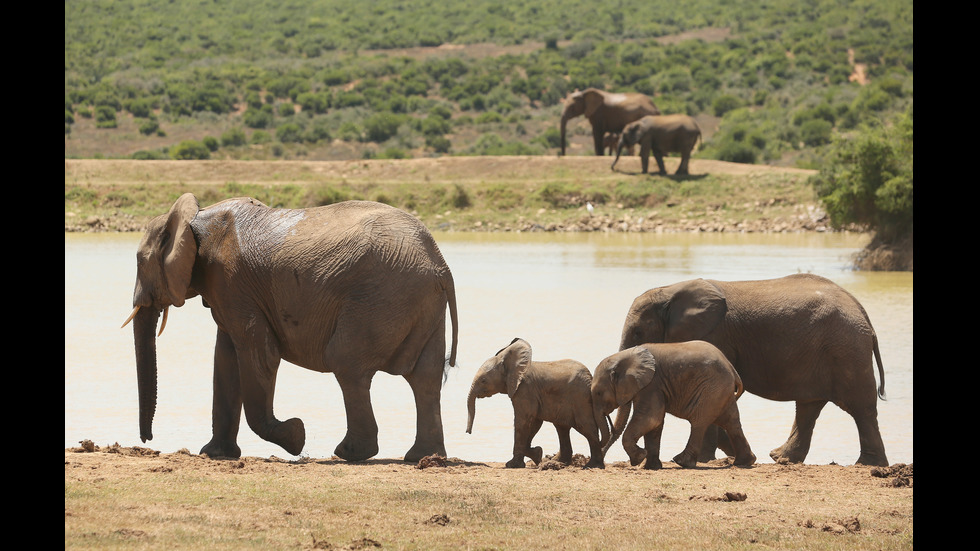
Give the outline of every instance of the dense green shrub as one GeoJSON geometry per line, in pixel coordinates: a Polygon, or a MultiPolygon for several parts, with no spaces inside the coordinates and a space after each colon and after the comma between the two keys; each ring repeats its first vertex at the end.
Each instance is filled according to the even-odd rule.
{"type": "Polygon", "coordinates": [[[202,142],[195,140],[185,140],[171,148],[169,154],[172,159],[179,160],[204,160],[210,158],[210,151],[202,142]]]}
{"type": "Polygon", "coordinates": [[[221,145],[225,147],[245,146],[247,142],[247,136],[242,128],[236,127],[223,132],[221,136],[221,145]]]}

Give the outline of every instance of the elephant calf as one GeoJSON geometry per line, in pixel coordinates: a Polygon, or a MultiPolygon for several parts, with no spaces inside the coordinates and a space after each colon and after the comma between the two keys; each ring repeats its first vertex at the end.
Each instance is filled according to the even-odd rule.
{"type": "Polygon", "coordinates": [[[614,170],[624,146],[631,149],[639,142],[642,173],[648,173],[650,154],[654,155],[660,174],[665,176],[666,172],[663,157],[670,152],[681,153],[681,161],[675,175],[689,175],[689,163],[691,154],[701,136],[701,129],[694,118],[684,114],[673,114],[671,115],[649,115],[628,124],[623,128],[617,148],[616,157],[610,168],[614,170]]]}
{"type": "Polygon", "coordinates": [[[683,343],[645,344],[621,351],[604,359],[596,369],[591,387],[596,419],[620,407],[609,440],[604,440],[603,454],[620,434],[632,465],[637,466],[646,458],[645,469],[661,469],[659,452],[665,413],[688,420],[691,425],[690,437],[684,450],[672,459],[683,468],[692,468],[696,465],[706,428],[715,423],[727,430],[735,453],[734,465],[746,466],[755,463],[756,459],[742,431],[736,400],[743,392],[742,380],[721,351],[704,341],[688,341],[683,343]],[[642,435],[647,449],[638,448],[637,442],[642,435]],[[635,405],[635,413],[627,426],[631,404],[635,405]]]}
{"type": "Polygon", "coordinates": [[[601,441],[605,441],[609,435],[605,416],[593,417],[591,385],[592,381],[591,372],[582,364],[572,360],[541,362],[531,361],[531,346],[519,337],[482,365],[474,377],[468,396],[468,419],[466,432],[471,434],[475,413],[475,400],[505,392],[511,399],[514,411],[514,456],[505,466],[509,468],[525,467],[524,457],[530,457],[537,465],[542,461],[542,447],[531,447],[531,442],[544,421],[552,422],[557,430],[560,444],[559,461],[566,464],[571,463],[572,455],[569,430],[573,428],[587,439],[590,446],[591,456],[586,468],[604,468],[601,441]]]}

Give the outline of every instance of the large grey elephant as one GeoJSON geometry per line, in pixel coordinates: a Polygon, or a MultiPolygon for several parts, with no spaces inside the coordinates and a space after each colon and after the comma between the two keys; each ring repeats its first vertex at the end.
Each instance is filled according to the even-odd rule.
{"type": "Polygon", "coordinates": [[[475,375],[468,396],[468,417],[466,433],[471,433],[474,420],[476,399],[506,393],[511,399],[514,411],[514,439],[513,458],[506,463],[507,468],[525,467],[524,458],[529,456],[536,464],[542,461],[542,448],[530,446],[532,441],[544,421],[553,423],[558,433],[560,449],[558,461],[568,464],[572,459],[572,450],[569,430],[573,428],[589,441],[591,456],[586,468],[603,468],[602,442],[610,438],[605,416],[594,417],[591,399],[592,375],[584,365],[574,360],[565,360],[542,362],[532,360],[531,346],[524,340],[517,338],[484,363],[475,375]]]}
{"type": "Polygon", "coordinates": [[[631,148],[640,143],[640,152],[642,173],[648,173],[650,153],[654,155],[660,174],[665,176],[666,170],[663,159],[666,154],[673,152],[681,153],[681,161],[675,174],[682,175],[689,174],[689,163],[691,154],[701,136],[701,129],[694,118],[684,114],[662,115],[646,116],[627,125],[620,136],[616,151],[616,157],[610,168],[614,170],[624,147],[631,148]]]}
{"type": "Polygon", "coordinates": [[[666,412],[688,421],[691,426],[690,437],[684,450],[672,459],[683,468],[696,467],[706,430],[713,424],[723,427],[730,436],[734,451],[734,465],[751,466],[756,460],[742,430],[736,401],[743,393],[742,381],[728,359],[715,347],[703,341],[690,341],[678,343],[648,343],[621,351],[602,360],[596,368],[592,384],[592,398],[596,417],[603,417],[619,407],[610,437],[603,447],[604,454],[620,434],[632,465],[637,466],[646,458],[645,469],[659,469],[663,466],[658,456],[666,412]],[[642,435],[646,450],[638,447],[637,442],[642,435]],[[627,426],[630,410],[635,404],[635,413],[627,426]]]}
{"type": "Polygon", "coordinates": [[[771,400],[796,401],[796,416],[787,442],[769,453],[775,461],[803,462],[809,451],[814,423],[827,402],[835,403],[854,418],[859,433],[860,453],[857,463],[868,465],[888,465],[877,421],[877,397],[884,398],[884,374],[876,334],[863,307],[851,294],[828,279],[810,274],[796,274],[779,279],[730,282],[698,279],[649,290],[635,299],[626,317],[620,347],[626,349],[644,343],[678,342],[701,339],[718,347],[732,363],[742,379],[746,391],[771,400]],[[876,394],[873,356],[877,362],[880,384],[876,394]]]}
{"type": "Polygon", "coordinates": [[[592,127],[595,154],[601,157],[604,153],[604,137],[606,133],[617,133],[622,131],[625,125],[648,115],[659,115],[660,111],[648,96],[637,93],[613,93],[593,88],[581,91],[577,90],[563,99],[563,107],[560,120],[561,156],[566,154],[566,129],[568,120],[583,115],[589,120],[592,127]]]}
{"type": "Polygon", "coordinates": [[[364,460],[378,453],[377,427],[370,400],[371,379],[377,370],[404,376],[413,391],[417,408],[416,441],[403,459],[411,462],[434,453],[445,455],[440,399],[446,356],[445,314],[448,305],[452,322],[452,347],[447,364],[455,364],[458,331],[453,277],[430,233],[414,216],[380,203],[353,201],[316,208],[296,210],[270,208],[251,198],[229,199],[202,209],[193,195],[184,194],[166,214],[151,220],[138,248],[133,318],[140,401],[140,431],[143,442],[152,438],[151,426],[156,404],[156,348],[154,331],[162,310],[165,327],[167,309],[199,294],[217,324],[214,371],[212,439],[200,451],[211,456],[240,457],[237,436],[243,407],[248,425],[262,438],[277,444],[293,455],[301,453],[305,443],[305,424],[296,417],[280,422],[272,412],[277,372],[281,359],[314,371],[334,373],[344,395],[348,432],[334,453],[345,460],[364,460]]]}

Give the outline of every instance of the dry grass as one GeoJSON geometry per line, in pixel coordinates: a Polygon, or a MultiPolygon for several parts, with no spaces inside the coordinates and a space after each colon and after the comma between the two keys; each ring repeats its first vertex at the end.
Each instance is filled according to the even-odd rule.
{"type": "Polygon", "coordinates": [[[558,470],[504,469],[501,464],[474,463],[452,458],[445,467],[420,468],[397,460],[375,460],[351,465],[335,458],[289,462],[277,459],[214,460],[183,453],[160,455],[119,448],[89,453],[65,450],[65,548],[226,549],[358,549],[742,549],[760,547],[782,549],[911,549],[913,544],[913,487],[895,485],[896,478],[876,478],[866,466],[757,465],[751,468],[731,468],[724,459],[686,471],[667,461],[663,471],[648,472],[617,463],[599,471],[570,467],[558,470]]]}

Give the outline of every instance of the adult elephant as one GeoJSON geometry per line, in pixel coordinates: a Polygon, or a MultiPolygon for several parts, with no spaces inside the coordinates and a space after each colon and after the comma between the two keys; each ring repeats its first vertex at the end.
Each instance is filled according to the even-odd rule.
{"type": "Polygon", "coordinates": [[[814,424],[826,402],[833,402],[855,418],[861,449],[857,464],[888,465],[877,421],[877,396],[884,398],[884,375],[876,334],[864,309],[852,295],[828,279],[810,274],[796,274],[779,279],[729,282],[699,279],[649,290],[634,300],[625,320],[621,341],[621,350],[646,343],[704,340],[718,347],[732,363],[742,379],[746,391],[771,400],[796,401],[796,415],[791,434],[785,444],[771,451],[770,456],[777,462],[803,462],[809,450],[814,424]],[[877,362],[880,384],[876,394],[873,355],[877,362]]]}
{"type": "Polygon", "coordinates": [[[663,157],[668,153],[675,152],[681,154],[681,161],[676,172],[679,176],[689,174],[689,163],[691,154],[701,136],[701,129],[694,118],[683,114],[673,114],[671,115],[655,115],[647,116],[626,125],[619,139],[616,151],[616,157],[610,168],[614,170],[624,146],[631,149],[639,142],[642,173],[648,173],[650,154],[654,155],[660,174],[665,176],[666,172],[663,157]]]}
{"type": "Polygon", "coordinates": [[[564,98],[560,124],[561,142],[561,156],[566,154],[566,129],[568,120],[583,115],[591,122],[596,156],[603,156],[604,137],[606,133],[619,133],[629,123],[648,115],[657,115],[661,113],[649,97],[638,93],[612,93],[593,88],[577,91],[564,98]]]}
{"type": "Polygon", "coordinates": [[[344,394],[348,432],[334,453],[347,461],[367,460],[378,452],[377,429],[369,394],[372,377],[378,370],[404,376],[414,392],[417,412],[416,441],[404,458],[411,462],[433,453],[445,454],[440,398],[446,348],[445,319],[447,304],[452,318],[452,349],[447,363],[454,366],[458,334],[453,277],[429,231],[411,215],[380,203],[353,201],[316,208],[296,210],[270,208],[251,198],[230,199],[202,209],[193,195],[184,194],[167,213],[152,220],[138,248],[133,315],[140,404],[140,431],[143,442],[152,438],[151,426],[156,404],[156,355],[154,331],[162,310],[162,334],[168,306],[182,306],[187,299],[199,295],[218,325],[214,361],[212,439],[200,451],[211,456],[240,457],[237,439],[242,409],[253,432],[297,455],[305,445],[305,424],[297,418],[280,421],[272,414],[276,375],[281,359],[317,372],[334,372],[344,394]]]}

